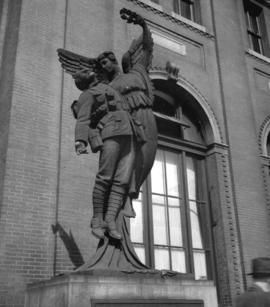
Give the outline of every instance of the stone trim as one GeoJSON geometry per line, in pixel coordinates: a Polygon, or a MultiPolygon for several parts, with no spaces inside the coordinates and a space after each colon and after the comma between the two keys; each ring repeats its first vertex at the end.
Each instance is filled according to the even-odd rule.
{"type": "Polygon", "coordinates": [[[261,54],[254,51],[254,50],[249,49],[247,50],[246,51],[247,56],[249,56],[265,64],[270,65],[270,58],[267,57],[261,54]]]}
{"type": "Polygon", "coordinates": [[[263,156],[268,157],[267,150],[267,138],[270,132],[270,115],[268,115],[264,120],[260,128],[258,138],[258,143],[260,154],[263,156]]]}
{"type": "Polygon", "coordinates": [[[210,39],[214,39],[215,37],[214,35],[207,32],[206,31],[204,27],[199,25],[198,26],[196,25],[192,22],[187,22],[182,19],[184,18],[179,19],[172,16],[154,7],[154,5],[149,5],[142,1],[136,0],[126,0],[131,2],[134,4],[154,13],[154,14],[159,15],[163,17],[172,22],[182,26],[192,31],[197,33],[202,36],[206,37],[210,39]]]}
{"type": "Polygon", "coordinates": [[[241,261],[241,257],[239,248],[240,248],[237,225],[237,219],[234,206],[232,180],[230,172],[229,161],[229,153],[225,154],[221,154],[221,158],[223,177],[224,194],[225,198],[223,201],[225,201],[224,206],[226,214],[226,219],[228,223],[225,224],[225,218],[224,223],[227,227],[226,232],[228,232],[228,239],[230,243],[231,249],[229,257],[231,261],[232,268],[233,266],[233,271],[231,271],[231,280],[230,284],[231,286],[231,290],[235,295],[239,295],[242,291],[242,284],[241,282],[242,278],[241,261]]]}
{"type": "Polygon", "coordinates": [[[260,153],[261,165],[261,171],[263,183],[263,187],[264,191],[266,205],[270,216],[270,190],[269,186],[270,182],[270,156],[268,156],[267,149],[267,138],[270,132],[270,115],[268,115],[263,122],[259,130],[258,143],[260,153]]]}
{"type": "MultiPolygon", "coordinates": [[[[212,129],[213,134],[214,138],[213,142],[222,144],[224,139],[222,135],[220,127],[216,116],[212,108],[205,97],[204,96],[200,91],[198,88],[197,88],[190,82],[184,77],[182,75],[178,75],[178,77],[176,85],[180,86],[186,90],[195,98],[202,108],[207,116],[212,129]]],[[[168,75],[165,68],[161,67],[153,67],[150,71],[150,78],[153,79],[167,79],[168,75]]]]}
{"type": "Polygon", "coordinates": [[[270,174],[269,176],[270,170],[270,157],[261,155],[261,171],[262,175],[264,192],[266,205],[268,210],[270,216],[270,187],[269,189],[270,182],[270,174]]]}
{"type": "Polygon", "coordinates": [[[210,149],[207,153],[206,162],[207,160],[207,170],[210,190],[209,191],[212,219],[212,226],[213,230],[217,269],[219,273],[217,276],[217,282],[219,291],[220,305],[224,307],[232,306],[234,297],[242,292],[244,288],[245,279],[244,270],[242,263],[241,246],[241,240],[238,226],[237,209],[235,206],[235,202],[230,164],[229,147],[224,144],[213,144],[209,146],[210,149]]]}

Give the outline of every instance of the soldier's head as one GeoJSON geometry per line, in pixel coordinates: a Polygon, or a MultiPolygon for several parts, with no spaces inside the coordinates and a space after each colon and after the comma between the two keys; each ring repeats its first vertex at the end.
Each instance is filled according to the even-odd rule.
{"type": "Polygon", "coordinates": [[[99,64],[105,73],[106,73],[109,80],[113,79],[113,78],[117,72],[118,73],[120,70],[117,59],[112,51],[105,51],[98,56],[97,60],[99,64]]]}
{"type": "Polygon", "coordinates": [[[76,85],[78,89],[83,91],[91,87],[91,84],[95,83],[97,79],[96,77],[96,73],[91,69],[83,69],[81,70],[80,70],[74,74],[73,75],[74,80],[76,85]]]}

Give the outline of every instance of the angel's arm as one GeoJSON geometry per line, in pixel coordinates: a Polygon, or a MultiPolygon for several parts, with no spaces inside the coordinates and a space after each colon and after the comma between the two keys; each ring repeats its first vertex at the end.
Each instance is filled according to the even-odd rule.
{"type": "Polygon", "coordinates": [[[127,23],[131,23],[140,25],[142,27],[143,31],[142,35],[138,39],[133,41],[128,51],[124,56],[126,58],[126,62],[129,62],[131,67],[133,67],[137,64],[140,64],[144,66],[147,71],[151,64],[152,59],[153,47],[153,40],[149,29],[146,22],[143,17],[142,17],[136,13],[126,9],[122,9],[120,12],[122,19],[127,20],[127,23]]]}
{"type": "Polygon", "coordinates": [[[152,53],[153,49],[153,41],[151,33],[148,27],[146,22],[142,17],[138,15],[139,22],[138,23],[142,28],[143,29],[142,40],[143,49],[148,52],[151,53],[152,53]]]}

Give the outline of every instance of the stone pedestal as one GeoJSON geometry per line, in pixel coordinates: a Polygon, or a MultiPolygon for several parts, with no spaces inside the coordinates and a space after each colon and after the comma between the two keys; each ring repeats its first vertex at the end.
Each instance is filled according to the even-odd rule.
{"type": "Polygon", "coordinates": [[[181,275],[172,276],[164,272],[128,272],[101,270],[91,270],[89,271],[72,273],[68,275],[64,275],[29,285],[27,288],[25,307],[66,307],[123,306],[168,306],[172,307],[176,306],[187,307],[218,307],[217,300],[216,289],[212,282],[208,281],[197,281],[184,279],[181,275]]]}

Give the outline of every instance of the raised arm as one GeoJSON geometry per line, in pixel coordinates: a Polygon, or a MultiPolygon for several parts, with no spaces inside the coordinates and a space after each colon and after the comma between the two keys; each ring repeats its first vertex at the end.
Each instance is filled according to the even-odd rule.
{"type": "Polygon", "coordinates": [[[133,41],[128,51],[124,56],[126,58],[126,62],[129,62],[131,67],[130,68],[134,67],[136,64],[140,64],[144,66],[147,71],[150,66],[152,61],[153,45],[154,45],[151,33],[144,18],[136,13],[131,11],[124,8],[120,12],[121,18],[127,21],[127,23],[131,23],[140,25],[142,27],[143,31],[142,35],[137,39],[133,41]]]}
{"type": "Polygon", "coordinates": [[[149,29],[145,20],[139,15],[137,15],[139,20],[141,20],[137,23],[143,28],[143,32],[142,39],[143,49],[150,53],[152,53],[153,49],[153,45],[154,45],[151,33],[149,29]]]}

